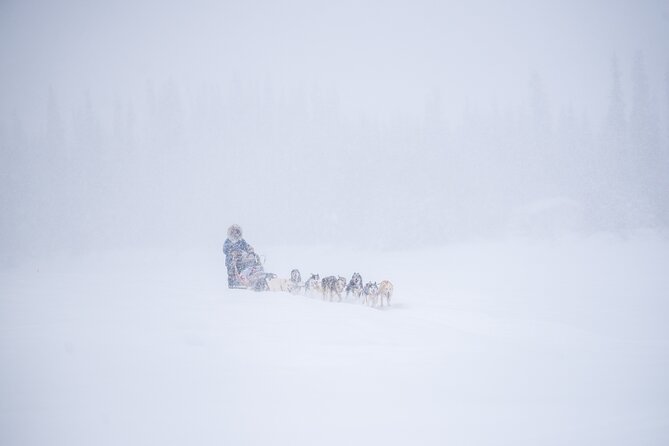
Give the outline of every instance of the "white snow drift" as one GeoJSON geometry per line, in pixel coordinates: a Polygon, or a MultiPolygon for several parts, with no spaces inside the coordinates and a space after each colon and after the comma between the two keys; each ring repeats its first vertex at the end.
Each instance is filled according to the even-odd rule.
{"type": "Polygon", "coordinates": [[[0,445],[260,445],[369,444],[657,445],[669,443],[669,333],[665,322],[669,308],[669,242],[657,236],[638,236],[631,240],[603,237],[545,242],[516,241],[454,245],[436,250],[389,252],[353,251],[331,248],[265,248],[266,270],[286,275],[295,266],[305,275],[311,272],[348,275],[359,270],[365,280],[391,279],[396,284],[392,307],[379,310],[350,302],[334,303],[288,294],[227,289],[222,256],[214,246],[209,252],[118,252],[84,258],[38,261],[0,274],[0,445]]]}

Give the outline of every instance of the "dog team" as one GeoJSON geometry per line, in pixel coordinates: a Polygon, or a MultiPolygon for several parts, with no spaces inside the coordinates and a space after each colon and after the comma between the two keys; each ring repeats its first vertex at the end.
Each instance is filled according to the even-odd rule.
{"type": "Polygon", "coordinates": [[[269,291],[282,291],[314,297],[320,296],[324,300],[341,302],[344,291],[346,299],[353,298],[357,301],[362,301],[363,304],[374,307],[379,306],[384,307],[384,300],[389,307],[394,289],[390,281],[384,280],[379,283],[373,282],[364,283],[360,274],[356,272],[347,283],[346,278],[341,276],[328,276],[321,279],[319,274],[313,274],[303,283],[299,270],[293,268],[289,279],[274,277],[267,280],[269,291]]]}
{"type": "Polygon", "coordinates": [[[228,238],[224,241],[223,249],[228,276],[228,288],[252,289],[258,291],[282,291],[305,295],[313,297],[322,296],[323,300],[342,301],[342,293],[345,292],[347,299],[351,296],[364,304],[375,307],[384,305],[384,299],[389,307],[393,292],[393,284],[386,280],[379,283],[373,282],[364,283],[360,273],[354,273],[348,284],[345,278],[341,276],[328,276],[321,279],[318,274],[312,274],[309,279],[303,282],[299,270],[293,268],[289,279],[281,278],[272,273],[268,273],[264,271],[263,263],[252,247],[242,236],[242,228],[235,223],[227,230],[228,238]]]}

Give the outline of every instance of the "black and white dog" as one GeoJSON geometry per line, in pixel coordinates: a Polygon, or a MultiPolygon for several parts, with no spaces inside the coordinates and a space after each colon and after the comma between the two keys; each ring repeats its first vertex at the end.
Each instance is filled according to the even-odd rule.
{"type": "Polygon", "coordinates": [[[363,291],[363,279],[359,273],[355,272],[352,277],[345,289],[346,289],[346,297],[348,298],[349,294],[353,294],[356,299],[359,299],[363,291]]]}
{"type": "Polygon", "coordinates": [[[377,300],[379,288],[376,282],[368,282],[364,287],[363,291],[364,299],[363,303],[368,305],[375,306],[377,305],[377,300]]]}
{"type": "Polygon", "coordinates": [[[341,303],[342,298],[341,294],[344,289],[346,285],[346,279],[341,276],[336,277],[334,276],[329,276],[322,279],[322,284],[323,299],[327,299],[329,297],[329,301],[333,301],[335,295],[338,299],[341,303]]]}
{"type": "Polygon", "coordinates": [[[302,282],[301,275],[298,269],[293,269],[291,272],[290,277],[290,281],[294,283],[300,283],[302,282]]]}
{"type": "Polygon", "coordinates": [[[322,293],[321,283],[319,274],[314,274],[312,273],[309,279],[306,281],[304,286],[305,290],[305,294],[318,293],[322,293]]]}
{"type": "Polygon", "coordinates": [[[293,269],[291,272],[289,281],[288,286],[289,291],[294,294],[299,294],[304,287],[304,285],[302,282],[301,275],[298,269],[293,269]]]}

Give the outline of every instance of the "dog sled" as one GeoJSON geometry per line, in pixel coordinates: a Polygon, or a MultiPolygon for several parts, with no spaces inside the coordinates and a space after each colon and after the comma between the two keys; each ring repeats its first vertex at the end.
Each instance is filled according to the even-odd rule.
{"type": "Polygon", "coordinates": [[[251,289],[257,291],[269,291],[268,280],[276,276],[274,274],[265,272],[264,270],[262,258],[254,252],[235,251],[233,255],[232,267],[230,272],[232,275],[232,288],[247,289],[251,289]]]}

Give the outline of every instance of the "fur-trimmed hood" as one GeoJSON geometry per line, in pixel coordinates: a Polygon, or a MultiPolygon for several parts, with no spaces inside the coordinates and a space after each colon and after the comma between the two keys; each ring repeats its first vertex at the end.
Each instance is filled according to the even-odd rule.
{"type": "Polygon", "coordinates": [[[234,224],[228,228],[227,233],[228,239],[233,242],[236,242],[242,239],[242,229],[239,225],[235,224],[234,224]]]}

